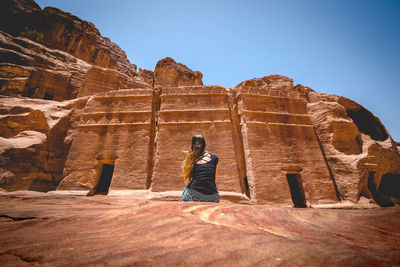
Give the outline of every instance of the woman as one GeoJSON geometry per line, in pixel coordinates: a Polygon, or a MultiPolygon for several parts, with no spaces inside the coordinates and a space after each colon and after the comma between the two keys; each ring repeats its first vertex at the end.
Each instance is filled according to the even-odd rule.
{"type": "Polygon", "coordinates": [[[206,143],[204,138],[201,134],[197,134],[192,137],[189,153],[186,156],[182,164],[182,168],[186,187],[185,188],[182,195],[182,199],[185,201],[217,202],[221,201],[217,190],[215,182],[216,181],[217,171],[218,157],[214,154],[210,152],[206,152],[205,149],[206,143]]]}

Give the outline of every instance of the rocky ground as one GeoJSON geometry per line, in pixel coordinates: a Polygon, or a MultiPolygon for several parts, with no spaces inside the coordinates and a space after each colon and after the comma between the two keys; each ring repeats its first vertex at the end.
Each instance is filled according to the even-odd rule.
{"type": "Polygon", "coordinates": [[[227,266],[244,265],[275,266],[279,265],[328,266],[350,265],[365,266],[391,266],[400,264],[400,206],[362,210],[316,209],[311,208],[305,209],[245,205],[225,203],[217,204],[185,203],[168,201],[152,201],[126,196],[111,196],[98,195],[91,197],[37,193],[30,191],[0,193],[0,261],[2,266],[22,266],[29,265],[62,266],[70,265],[75,266],[105,265],[109,266],[200,265],[223,265],[227,266]]]}

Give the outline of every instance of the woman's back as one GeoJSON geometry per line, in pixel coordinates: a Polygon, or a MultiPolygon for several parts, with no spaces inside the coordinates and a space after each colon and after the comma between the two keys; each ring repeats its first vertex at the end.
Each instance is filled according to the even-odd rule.
{"type": "Polygon", "coordinates": [[[218,158],[214,153],[206,152],[204,156],[194,165],[192,177],[192,181],[189,188],[195,190],[204,194],[209,195],[214,194],[218,192],[216,186],[215,181],[215,177],[216,169],[218,162],[218,158]]]}
{"type": "Polygon", "coordinates": [[[183,201],[220,202],[220,197],[215,184],[218,160],[218,157],[214,154],[209,152],[205,152],[206,143],[204,137],[200,134],[195,134],[192,138],[189,150],[182,164],[182,168],[185,184],[186,186],[182,194],[183,201]]]}

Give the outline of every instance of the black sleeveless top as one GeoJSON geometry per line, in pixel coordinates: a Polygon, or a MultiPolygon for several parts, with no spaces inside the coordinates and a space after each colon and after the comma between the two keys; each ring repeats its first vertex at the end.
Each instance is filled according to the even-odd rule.
{"type": "Polygon", "coordinates": [[[216,167],[218,163],[218,157],[212,153],[208,152],[211,157],[211,161],[201,164],[195,164],[193,170],[192,182],[190,184],[189,188],[207,195],[218,193],[215,182],[215,177],[216,167]]]}

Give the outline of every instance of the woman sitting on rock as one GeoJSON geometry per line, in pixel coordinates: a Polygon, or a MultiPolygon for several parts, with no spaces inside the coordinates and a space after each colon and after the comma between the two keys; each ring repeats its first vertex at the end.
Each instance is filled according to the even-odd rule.
{"type": "Polygon", "coordinates": [[[186,201],[215,202],[220,202],[220,198],[215,183],[217,175],[217,171],[218,157],[214,154],[210,152],[206,152],[205,149],[206,143],[204,137],[200,134],[195,134],[192,138],[188,153],[185,158],[182,164],[182,168],[186,187],[185,188],[182,195],[182,199],[186,201]]]}

